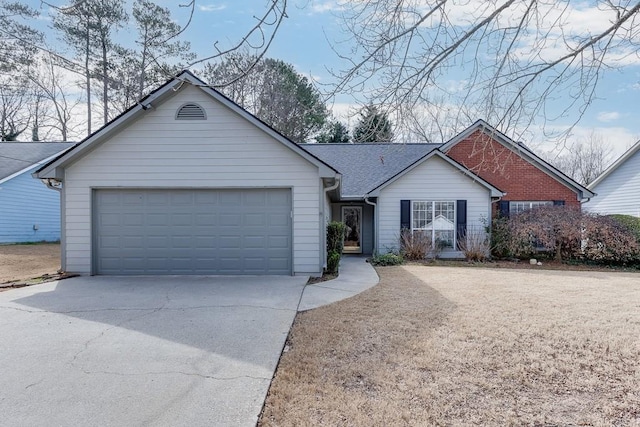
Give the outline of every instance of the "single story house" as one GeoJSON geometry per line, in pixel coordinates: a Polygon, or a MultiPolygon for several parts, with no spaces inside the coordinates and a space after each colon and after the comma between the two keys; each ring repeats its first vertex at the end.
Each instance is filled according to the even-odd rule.
{"type": "Polygon", "coordinates": [[[638,141],[588,186],[591,190],[598,193],[598,197],[584,204],[584,209],[591,212],[602,214],[622,214],[640,217],[640,141],[638,141]]]}
{"type": "Polygon", "coordinates": [[[345,241],[345,252],[371,254],[398,250],[400,233],[402,229],[426,233],[435,245],[437,239],[446,245],[442,257],[461,257],[458,241],[472,229],[483,233],[491,218],[492,204],[504,195],[502,191],[477,176],[441,152],[438,144],[303,144],[304,148],[342,173],[341,187],[329,193],[331,204],[330,215],[327,219],[342,221],[348,226],[345,241]]]}
{"type": "Polygon", "coordinates": [[[271,274],[320,275],[326,263],[326,224],[333,219],[347,222],[346,252],[367,254],[397,249],[401,229],[419,231],[446,243],[445,256],[460,256],[459,241],[471,230],[483,230],[490,222],[495,205],[508,194],[506,190],[478,174],[435,144],[295,144],[190,73],[185,70],[73,148],[39,169],[36,176],[62,188],[62,269],[68,272],[84,274],[271,274]]]}
{"type": "Polygon", "coordinates": [[[36,169],[59,155],[74,145],[73,143],[57,142],[0,142],[0,244],[45,241],[60,241],[60,200],[59,193],[48,189],[38,181],[33,179],[31,175],[36,169]]]}
{"type": "Polygon", "coordinates": [[[344,180],[341,171],[301,146],[290,141],[188,72],[184,71],[67,152],[40,168],[36,176],[62,188],[62,267],[65,271],[83,274],[277,274],[320,275],[326,262],[325,228],[338,203],[357,201],[378,229],[369,237],[378,251],[394,246],[401,227],[426,228],[428,215],[442,215],[457,227],[451,238],[467,224],[477,224],[490,216],[492,200],[504,194],[437,150],[402,161],[391,175],[386,168],[369,185],[353,188],[351,177],[344,180]],[[422,219],[411,222],[410,215],[420,215],[422,219]]]}

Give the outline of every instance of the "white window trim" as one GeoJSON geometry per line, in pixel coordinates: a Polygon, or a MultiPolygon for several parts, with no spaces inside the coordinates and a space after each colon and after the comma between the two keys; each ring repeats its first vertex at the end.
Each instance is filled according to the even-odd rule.
{"type": "Polygon", "coordinates": [[[457,213],[457,205],[455,200],[411,200],[410,213],[410,227],[412,235],[414,231],[431,231],[431,235],[432,245],[435,245],[435,230],[433,228],[429,229],[425,228],[414,228],[414,203],[431,203],[432,224],[434,220],[433,216],[435,215],[435,203],[452,203],[453,205],[454,218],[453,221],[453,239],[451,247],[447,247],[443,250],[455,250],[457,247],[457,213]]]}
{"type": "Polygon", "coordinates": [[[514,201],[509,201],[509,214],[517,214],[532,209],[539,207],[546,206],[553,206],[554,202],[552,201],[521,201],[518,200],[514,201]],[[526,207],[522,210],[518,210],[514,209],[515,204],[528,204],[528,207],[526,207]]]}

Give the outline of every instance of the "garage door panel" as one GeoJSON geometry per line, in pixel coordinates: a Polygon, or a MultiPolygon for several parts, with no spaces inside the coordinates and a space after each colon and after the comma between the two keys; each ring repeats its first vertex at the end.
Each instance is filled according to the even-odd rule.
{"type": "Polygon", "coordinates": [[[286,189],[218,190],[115,190],[95,190],[95,223],[94,230],[95,270],[97,274],[291,274],[291,191],[286,189]]]}

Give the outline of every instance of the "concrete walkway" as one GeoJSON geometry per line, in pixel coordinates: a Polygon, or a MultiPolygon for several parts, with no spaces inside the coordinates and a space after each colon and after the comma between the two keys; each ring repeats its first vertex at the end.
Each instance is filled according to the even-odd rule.
{"type": "Polygon", "coordinates": [[[379,278],[373,267],[367,262],[364,256],[347,255],[342,257],[340,264],[339,275],[336,279],[306,286],[303,293],[299,306],[298,311],[302,311],[311,309],[330,304],[356,295],[374,286],[379,282],[379,278]]]}

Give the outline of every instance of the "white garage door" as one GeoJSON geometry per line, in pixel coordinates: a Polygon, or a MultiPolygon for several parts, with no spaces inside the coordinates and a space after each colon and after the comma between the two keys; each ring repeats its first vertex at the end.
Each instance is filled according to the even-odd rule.
{"type": "Polygon", "coordinates": [[[197,190],[139,190],[101,189],[94,192],[94,261],[96,274],[121,275],[165,274],[188,275],[228,274],[233,275],[292,274],[291,189],[197,190]]]}

